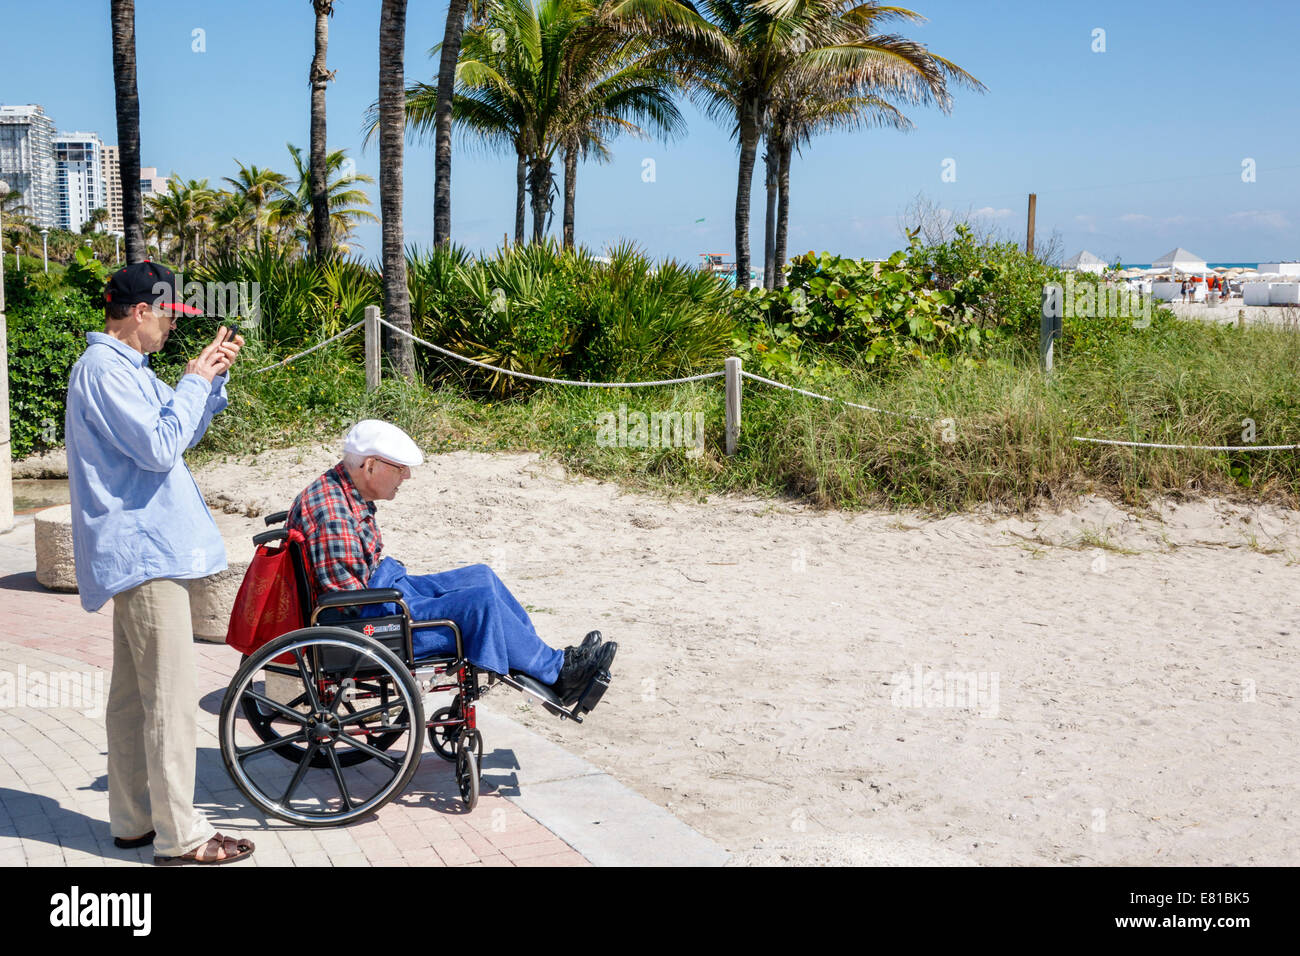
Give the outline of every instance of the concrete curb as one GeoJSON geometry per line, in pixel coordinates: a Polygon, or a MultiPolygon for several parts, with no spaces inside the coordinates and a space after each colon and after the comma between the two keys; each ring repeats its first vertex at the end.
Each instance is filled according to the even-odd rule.
{"type": "Polygon", "coordinates": [[[482,779],[597,866],[723,866],[729,855],[723,848],[595,766],[510,719],[490,710],[487,700],[478,708],[478,724],[491,751],[484,749],[482,779]],[[526,755],[522,765],[516,754],[526,755]]]}

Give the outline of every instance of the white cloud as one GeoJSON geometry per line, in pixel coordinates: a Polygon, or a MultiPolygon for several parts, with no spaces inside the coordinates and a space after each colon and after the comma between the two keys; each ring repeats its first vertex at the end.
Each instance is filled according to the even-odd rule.
{"type": "Polygon", "coordinates": [[[976,216],[992,218],[1003,218],[1012,215],[1013,211],[1007,208],[996,208],[988,206],[974,210],[973,214],[976,216]]]}
{"type": "Polygon", "coordinates": [[[1290,227],[1290,223],[1284,214],[1277,210],[1250,210],[1229,214],[1226,218],[1231,225],[1260,226],[1275,229],[1286,229],[1290,227]]]}
{"type": "Polygon", "coordinates": [[[1148,221],[1152,218],[1148,215],[1137,213],[1125,213],[1118,218],[1122,222],[1143,222],[1148,221]]]}

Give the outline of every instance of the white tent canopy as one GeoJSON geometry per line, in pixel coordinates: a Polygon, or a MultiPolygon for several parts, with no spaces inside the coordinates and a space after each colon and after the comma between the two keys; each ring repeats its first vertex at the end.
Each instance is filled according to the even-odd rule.
{"type": "Polygon", "coordinates": [[[1107,268],[1107,263],[1087,250],[1083,250],[1064,262],[1064,268],[1071,270],[1100,273],[1107,268]]]}
{"type": "Polygon", "coordinates": [[[1152,267],[1166,270],[1174,269],[1180,272],[1202,274],[1209,271],[1205,260],[1183,248],[1178,247],[1153,262],[1152,267]]]}

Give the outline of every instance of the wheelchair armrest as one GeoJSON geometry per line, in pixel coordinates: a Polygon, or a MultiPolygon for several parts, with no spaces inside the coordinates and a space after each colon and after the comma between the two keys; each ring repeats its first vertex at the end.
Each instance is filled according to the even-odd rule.
{"type": "Polygon", "coordinates": [[[377,588],[334,591],[321,596],[316,603],[316,610],[327,608],[366,605],[381,603],[396,603],[400,605],[403,600],[402,593],[394,588],[377,588]]]}
{"type": "Polygon", "coordinates": [[[282,523],[287,519],[288,511],[286,510],[273,513],[266,516],[264,520],[266,525],[269,526],[282,523]]]}

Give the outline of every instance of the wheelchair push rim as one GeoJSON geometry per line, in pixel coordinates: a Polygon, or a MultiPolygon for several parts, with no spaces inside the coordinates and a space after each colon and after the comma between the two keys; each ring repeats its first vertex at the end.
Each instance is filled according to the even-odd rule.
{"type": "MultiPolygon", "coordinates": [[[[280,711],[245,695],[240,701],[241,715],[253,731],[263,742],[282,741],[287,740],[277,729],[294,723],[287,720],[280,711]]],[[[366,734],[366,742],[378,751],[386,751],[400,736],[400,731],[392,732],[373,731],[366,734]]],[[[307,751],[304,743],[284,742],[273,751],[285,759],[297,763],[307,751]]],[[[342,767],[350,767],[373,758],[370,752],[352,749],[337,756],[342,767]]],[[[266,673],[295,678],[299,677],[296,667],[269,663],[261,669],[266,673]]],[[[325,754],[317,753],[312,759],[312,768],[328,768],[330,764],[325,754]]],[[[292,709],[306,704],[306,690],[283,705],[292,709]]],[[[346,699],[341,705],[349,715],[354,715],[357,709],[346,699]]],[[[396,721],[400,725],[406,714],[398,714],[396,721]]],[[[247,661],[250,655],[243,655],[243,661],[247,661]]]]}
{"type": "Polygon", "coordinates": [[[223,760],[234,782],[249,800],[269,815],[303,826],[339,826],[374,812],[402,791],[418,768],[424,742],[423,698],[409,670],[389,649],[365,636],[342,628],[317,627],[291,632],[265,645],[244,662],[227,689],[220,716],[220,741],[223,760]],[[253,689],[256,676],[278,656],[292,655],[302,689],[291,701],[303,700],[309,712],[302,713],[253,689]],[[263,709],[274,710],[298,731],[249,746],[239,745],[240,722],[249,700],[263,709]],[[347,712],[344,689],[349,678],[380,688],[380,702],[347,712]],[[326,648],[349,655],[350,667],[324,674],[315,667],[326,648]],[[376,717],[392,717],[379,734],[365,722],[376,717]],[[358,751],[368,759],[344,766],[341,756],[358,751]],[[371,745],[376,736],[397,751],[371,745]],[[294,756],[285,761],[283,750],[291,746],[294,756]],[[364,668],[365,678],[356,676],[364,668]]]}

